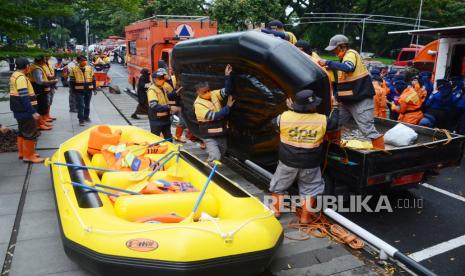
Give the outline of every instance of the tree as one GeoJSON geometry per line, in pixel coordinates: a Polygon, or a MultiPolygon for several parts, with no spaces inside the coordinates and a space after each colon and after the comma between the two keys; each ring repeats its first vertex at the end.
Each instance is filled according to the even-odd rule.
{"type": "Polygon", "coordinates": [[[265,23],[273,19],[281,18],[283,16],[285,7],[281,5],[279,0],[216,0],[212,2],[210,13],[213,19],[217,19],[219,27],[222,32],[229,32],[243,30],[246,28],[246,21],[256,24],[265,23]]]}
{"type": "MultiPolygon", "coordinates": [[[[56,16],[70,16],[74,12],[70,0],[60,0],[48,1],[44,0],[28,1],[20,1],[0,0],[0,32],[12,39],[16,39],[29,37],[36,38],[42,34],[45,28],[42,29],[36,24],[44,19],[49,19],[56,16]]],[[[48,28],[50,26],[43,26],[48,28]]]]}

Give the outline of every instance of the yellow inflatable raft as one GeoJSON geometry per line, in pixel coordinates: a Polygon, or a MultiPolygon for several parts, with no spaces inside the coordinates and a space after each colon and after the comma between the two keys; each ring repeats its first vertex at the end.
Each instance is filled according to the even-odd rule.
{"type": "MultiPolygon", "coordinates": [[[[50,165],[64,248],[68,256],[89,271],[101,275],[257,275],[266,269],[282,239],[282,228],[269,209],[239,186],[218,173],[214,174],[194,215],[192,211],[212,169],[192,155],[182,150],[178,151],[178,146],[167,142],[162,143],[169,148],[165,153],[145,154],[152,162],[149,168],[139,171],[111,171],[101,153],[87,154],[89,137],[91,128],[64,142],[48,163],[50,165]],[[106,171],[95,170],[95,167],[107,169],[106,171]],[[160,192],[153,192],[150,186],[160,192]]],[[[142,147],[148,143],[162,141],[159,137],[134,126],[110,126],[112,131],[121,130],[120,144],[131,142],[142,147]]]]}

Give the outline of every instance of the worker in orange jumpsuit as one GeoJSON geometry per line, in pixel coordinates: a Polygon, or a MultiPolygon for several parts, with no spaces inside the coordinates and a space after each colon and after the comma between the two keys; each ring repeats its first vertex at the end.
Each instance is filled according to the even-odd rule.
{"type": "Polygon", "coordinates": [[[415,90],[419,96],[421,101],[421,104],[423,104],[427,97],[427,92],[425,88],[423,87],[419,81],[419,77],[417,76],[413,77],[413,78],[411,82],[411,85],[415,90]]]}
{"type": "Polygon", "coordinates": [[[387,118],[387,110],[386,112],[387,105],[387,101],[386,97],[387,93],[388,90],[383,87],[383,80],[380,75],[373,74],[372,77],[373,82],[373,86],[375,90],[375,94],[373,98],[374,106],[374,116],[377,117],[383,118],[387,118]]]}
{"type": "Polygon", "coordinates": [[[409,86],[403,81],[398,81],[395,85],[396,92],[401,93],[397,106],[393,102],[391,105],[391,110],[396,111],[399,113],[398,121],[406,123],[414,124],[418,124],[423,117],[423,113],[421,110],[422,102],[420,96],[417,92],[413,87],[409,86]]]}

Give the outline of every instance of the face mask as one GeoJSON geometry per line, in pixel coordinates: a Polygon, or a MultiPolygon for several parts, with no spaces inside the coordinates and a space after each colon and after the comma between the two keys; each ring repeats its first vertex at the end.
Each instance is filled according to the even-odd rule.
{"type": "Polygon", "coordinates": [[[157,79],[155,82],[156,85],[161,86],[164,84],[165,80],[163,79],[159,80],[161,79],[157,79]]]}
{"type": "Polygon", "coordinates": [[[341,59],[344,57],[345,53],[345,51],[341,50],[339,50],[337,54],[336,53],[337,57],[339,57],[341,59]]]}
{"type": "Polygon", "coordinates": [[[420,88],[421,88],[419,83],[415,83],[414,85],[414,89],[416,90],[420,90],[420,88]]]}
{"type": "Polygon", "coordinates": [[[79,63],[81,67],[83,67],[87,65],[87,61],[82,61],[79,63]]]}

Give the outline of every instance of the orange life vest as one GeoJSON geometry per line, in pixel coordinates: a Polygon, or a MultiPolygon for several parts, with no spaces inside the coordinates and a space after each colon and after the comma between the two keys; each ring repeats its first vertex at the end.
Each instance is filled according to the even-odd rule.
{"type": "Polygon", "coordinates": [[[117,130],[114,132],[112,132],[110,127],[106,125],[101,125],[91,130],[88,143],[88,148],[87,152],[91,155],[98,153],[100,153],[103,145],[118,145],[121,137],[121,130],[117,130]]]}

